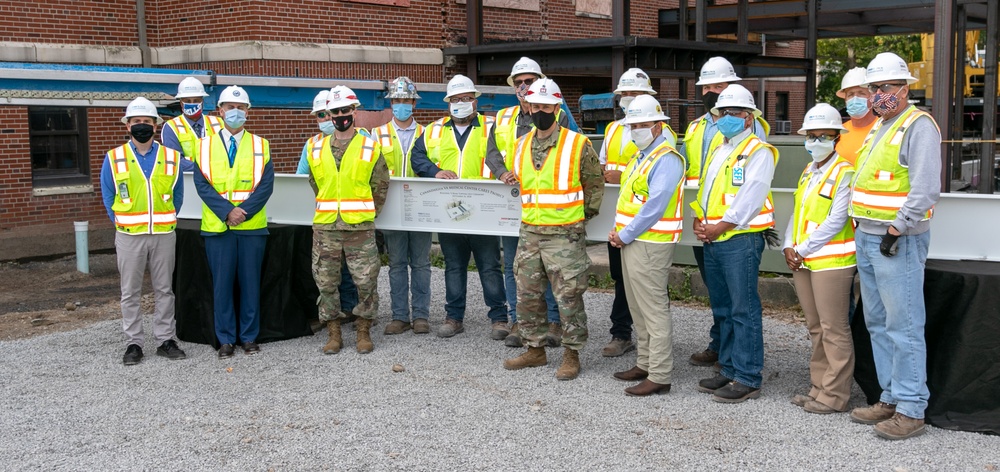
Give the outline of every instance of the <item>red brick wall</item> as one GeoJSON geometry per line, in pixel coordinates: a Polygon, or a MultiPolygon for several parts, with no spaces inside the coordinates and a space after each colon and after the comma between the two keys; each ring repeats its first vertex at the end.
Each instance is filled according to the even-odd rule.
{"type": "Polygon", "coordinates": [[[0,3],[0,41],[57,43],[111,46],[134,46],[138,44],[136,13],[134,0],[39,0],[35,1],[7,1],[0,3]]]}
{"type": "Polygon", "coordinates": [[[414,82],[438,83],[443,81],[443,67],[439,65],[384,64],[313,62],[270,60],[242,60],[239,61],[195,63],[172,65],[165,68],[182,69],[207,69],[223,75],[259,75],[289,77],[319,78],[326,79],[339,78],[355,80],[382,80],[389,81],[401,75],[407,76],[414,82]]]}

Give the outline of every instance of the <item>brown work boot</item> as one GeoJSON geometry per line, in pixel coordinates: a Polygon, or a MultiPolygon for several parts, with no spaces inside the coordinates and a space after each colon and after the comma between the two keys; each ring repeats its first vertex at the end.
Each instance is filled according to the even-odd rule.
{"type": "Polygon", "coordinates": [[[525,368],[543,366],[547,364],[547,358],[544,348],[540,347],[528,347],[527,351],[521,355],[515,358],[505,360],[503,364],[504,368],[508,370],[517,370],[525,368]]]}
{"type": "Polygon", "coordinates": [[[364,354],[372,352],[374,347],[370,335],[370,329],[372,324],[372,320],[363,318],[358,318],[355,322],[357,337],[356,348],[358,353],[364,354]]]}
{"type": "Polygon", "coordinates": [[[857,423],[873,425],[892,418],[895,413],[896,406],[885,403],[880,401],[873,405],[861,408],[856,408],[850,412],[850,416],[851,420],[857,423]]]}
{"type": "Polygon", "coordinates": [[[657,394],[665,394],[669,393],[672,384],[661,384],[655,383],[645,378],[642,382],[636,385],[625,389],[626,396],[647,396],[657,394]]]}
{"type": "Polygon", "coordinates": [[[510,333],[510,329],[508,327],[506,322],[494,322],[491,326],[491,331],[490,335],[491,339],[496,340],[504,340],[510,333]]]}
{"type": "Polygon", "coordinates": [[[627,352],[635,349],[635,344],[629,339],[613,338],[602,350],[602,356],[607,357],[619,357],[623,355],[627,352]]]}
{"type": "Polygon", "coordinates": [[[697,353],[691,355],[689,359],[690,364],[698,366],[714,366],[718,360],[718,353],[709,349],[705,349],[704,351],[697,353]]]}
{"type": "Polygon", "coordinates": [[[510,347],[523,347],[523,342],[519,333],[519,324],[516,322],[514,322],[509,335],[505,338],[504,342],[505,346],[510,347]]]}
{"type": "Polygon", "coordinates": [[[556,377],[559,380],[572,380],[578,377],[580,370],[579,352],[578,351],[567,348],[564,351],[563,361],[561,365],[557,370],[556,377]]]}
{"type": "Polygon", "coordinates": [[[882,438],[892,440],[899,440],[906,439],[920,435],[924,433],[926,429],[924,419],[920,419],[912,418],[897,412],[890,419],[881,422],[875,425],[875,433],[882,438]]]}
{"type": "Polygon", "coordinates": [[[547,332],[544,338],[544,341],[547,347],[557,348],[561,346],[561,340],[563,333],[560,323],[551,323],[550,321],[547,332]]]}
{"type": "Polygon", "coordinates": [[[425,318],[418,318],[413,321],[412,327],[414,334],[425,334],[430,333],[430,328],[428,320],[425,318]]]}
{"type": "Polygon", "coordinates": [[[327,327],[329,335],[328,342],[323,346],[323,354],[334,354],[339,353],[343,345],[341,331],[341,324],[340,320],[331,320],[327,322],[327,327]]]}
{"type": "Polygon", "coordinates": [[[648,377],[648,372],[642,369],[637,366],[635,366],[630,369],[626,371],[617,372],[613,374],[614,378],[624,381],[634,381],[643,380],[648,377]]]}
{"type": "Polygon", "coordinates": [[[396,335],[401,334],[406,331],[411,329],[411,324],[408,322],[400,320],[393,320],[385,327],[383,335],[396,335]]]}

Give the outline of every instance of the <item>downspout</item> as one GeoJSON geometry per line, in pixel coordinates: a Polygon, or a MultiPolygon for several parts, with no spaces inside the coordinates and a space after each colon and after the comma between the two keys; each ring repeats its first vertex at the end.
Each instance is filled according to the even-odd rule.
{"type": "Polygon", "coordinates": [[[142,61],[142,67],[147,68],[151,68],[151,54],[148,42],[146,22],[146,18],[145,0],[136,0],[137,22],[139,48],[140,50],[142,61]]]}

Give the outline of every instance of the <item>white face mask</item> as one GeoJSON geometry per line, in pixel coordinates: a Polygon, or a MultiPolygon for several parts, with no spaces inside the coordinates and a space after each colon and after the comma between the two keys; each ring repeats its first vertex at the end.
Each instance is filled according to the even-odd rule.
{"type": "Polygon", "coordinates": [[[450,112],[453,118],[459,119],[463,119],[473,114],[474,110],[474,106],[472,102],[459,102],[457,103],[452,103],[450,106],[450,112]]]}
{"type": "Polygon", "coordinates": [[[835,141],[825,141],[815,142],[807,139],[804,145],[814,162],[819,162],[825,159],[833,153],[835,148],[835,141]]]}
{"type": "Polygon", "coordinates": [[[630,96],[622,96],[620,100],[620,106],[622,110],[627,112],[628,107],[634,99],[636,97],[630,96]]]}
{"type": "Polygon", "coordinates": [[[652,133],[652,128],[631,128],[631,137],[633,142],[635,143],[639,150],[644,150],[653,142],[655,138],[652,133]]]}

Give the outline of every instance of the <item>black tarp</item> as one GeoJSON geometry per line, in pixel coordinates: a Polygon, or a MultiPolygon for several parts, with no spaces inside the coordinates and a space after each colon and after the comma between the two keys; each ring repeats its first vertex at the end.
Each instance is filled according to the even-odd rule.
{"type": "MultiPolygon", "coordinates": [[[[928,423],[941,428],[1000,434],[1000,263],[976,261],[954,261],[928,260],[925,273],[924,294],[927,313],[925,332],[928,354],[927,362],[928,386],[931,394],[925,416],[928,423]]],[[[855,378],[871,404],[877,401],[881,392],[876,378],[869,335],[864,324],[862,302],[852,325],[856,354],[855,378]]]]}

